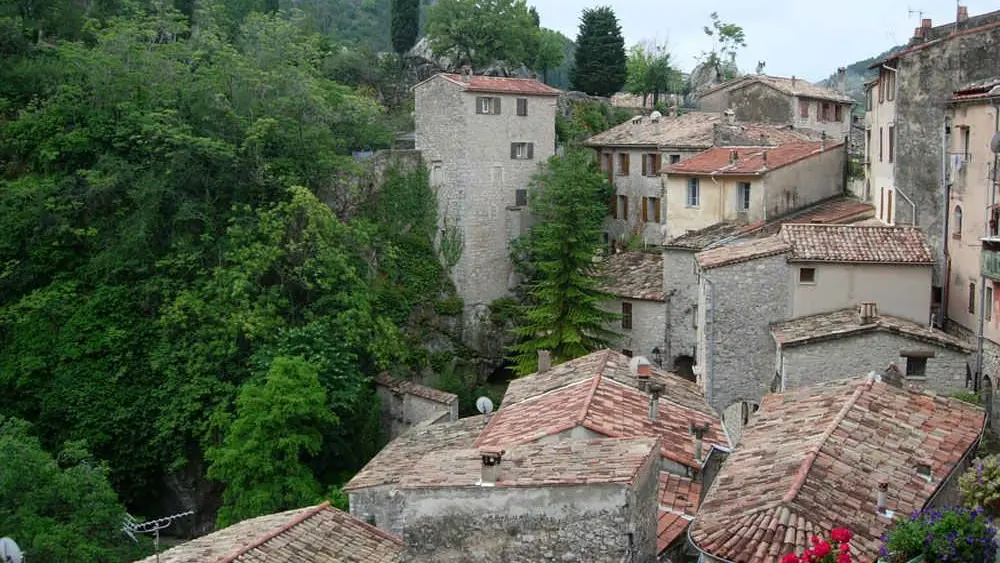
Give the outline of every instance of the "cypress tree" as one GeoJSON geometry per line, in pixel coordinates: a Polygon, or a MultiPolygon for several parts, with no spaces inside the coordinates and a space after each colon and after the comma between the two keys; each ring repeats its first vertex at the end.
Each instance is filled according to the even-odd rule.
{"type": "Polygon", "coordinates": [[[391,0],[391,40],[394,50],[401,55],[407,53],[416,43],[419,33],[420,0],[391,0]]]}
{"type": "Polygon", "coordinates": [[[604,6],[596,8],[584,10],[581,17],[574,65],[571,70],[571,84],[573,89],[597,96],[610,96],[620,91],[625,84],[627,75],[626,66],[627,59],[624,40],[619,23],[612,8],[604,6]]]}

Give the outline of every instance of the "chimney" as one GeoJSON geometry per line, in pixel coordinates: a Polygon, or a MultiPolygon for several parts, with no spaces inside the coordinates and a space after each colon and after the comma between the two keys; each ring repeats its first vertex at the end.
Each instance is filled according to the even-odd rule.
{"type": "Polygon", "coordinates": [[[466,65],[461,68],[461,75],[463,82],[467,83],[471,81],[471,74],[472,76],[471,66],[466,65]]]}
{"type": "Polygon", "coordinates": [[[968,7],[966,6],[958,5],[957,9],[957,13],[956,20],[958,23],[962,23],[966,22],[969,18],[968,11],[968,7]]]}
{"type": "Polygon", "coordinates": [[[846,67],[839,67],[837,70],[838,83],[837,84],[837,91],[843,95],[846,91],[846,67]]]}
{"type": "Polygon", "coordinates": [[[502,457],[506,452],[498,448],[484,448],[479,451],[482,461],[482,474],[480,484],[482,486],[494,486],[499,479],[500,465],[502,457]]]}
{"type": "Polygon", "coordinates": [[[692,423],[690,426],[690,431],[694,437],[695,440],[694,445],[694,457],[695,461],[700,462],[702,461],[703,451],[703,438],[709,427],[708,423],[700,426],[692,423]]]}
{"type": "Polygon", "coordinates": [[[551,367],[551,352],[548,350],[538,350],[538,362],[537,373],[544,373],[548,371],[551,367]]]}
{"type": "Polygon", "coordinates": [[[889,385],[899,388],[903,388],[905,377],[895,363],[890,363],[886,370],[882,373],[882,381],[889,385]]]}
{"type": "Polygon", "coordinates": [[[924,34],[924,28],[922,27],[915,28],[913,39],[919,39],[923,38],[924,34]]]}
{"type": "Polygon", "coordinates": [[[796,77],[797,76],[793,75],[791,77],[791,87],[794,89],[796,87],[797,81],[796,77]]]}
{"type": "Polygon", "coordinates": [[[636,359],[636,377],[638,382],[638,386],[640,390],[645,392],[648,389],[651,376],[651,366],[647,359],[641,356],[636,359]]]}
{"type": "Polygon", "coordinates": [[[653,384],[649,386],[650,399],[649,408],[649,419],[653,421],[657,420],[658,410],[659,405],[658,400],[663,389],[663,386],[659,384],[653,384]]]}
{"type": "Polygon", "coordinates": [[[729,165],[733,165],[737,162],[738,158],[738,152],[734,149],[730,151],[729,160],[729,165]]]}
{"type": "Polygon", "coordinates": [[[863,325],[867,325],[875,323],[877,318],[877,306],[875,302],[865,301],[867,302],[861,302],[859,306],[859,322],[863,325]]]}
{"type": "Polygon", "coordinates": [[[887,509],[886,505],[888,488],[889,484],[887,478],[881,478],[878,483],[877,492],[877,500],[876,509],[879,514],[887,515],[887,509]]]}
{"type": "Polygon", "coordinates": [[[921,22],[921,27],[925,29],[926,30],[932,28],[932,19],[930,18],[923,18],[921,22]]]}
{"type": "Polygon", "coordinates": [[[735,114],[732,109],[728,109],[724,111],[725,120],[727,124],[732,125],[735,123],[735,114]]]}
{"type": "Polygon", "coordinates": [[[826,138],[827,136],[825,131],[822,131],[820,137],[820,152],[823,152],[825,149],[825,144],[826,138]]]}

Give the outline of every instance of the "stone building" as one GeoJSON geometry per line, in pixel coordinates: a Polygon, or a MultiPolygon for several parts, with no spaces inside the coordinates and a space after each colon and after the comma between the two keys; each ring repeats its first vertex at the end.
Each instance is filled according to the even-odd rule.
{"type": "Polygon", "coordinates": [[[715,479],[689,531],[690,541],[705,562],[716,563],[731,561],[777,563],[788,553],[802,554],[813,535],[828,537],[833,528],[846,527],[853,533],[851,554],[856,560],[875,561],[881,544],[880,537],[891,528],[897,518],[922,509],[957,504],[957,481],[974,457],[986,420],[983,409],[955,399],[921,393],[879,381],[872,378],[840,379],[765,397],[755,418],[715,479]]]}
{"type": "Polygon", "coordinates": [[[646,356],[661,366],[666,326],[663,280],[662,254],[658,247],[649,251],[617,252],[603,259],[599,270],[605,284],[603,289],[616,298],[604,304],[606,310],[621,315],[620,319],[607,328],[621,335],[615,346],[626,356],[646,356]]]}
{"type": "Polygon", "coordinates": [[[390,441],[414,426],[447,422],[453,422],[459,418],[458,395],[444,392],[409,381],[395,378],[384,372],[375,376],[376,393],[380,396],[381,404],[382,427],[390,441]]]}
{"type": "Polygon", "coordinates": [[[839,196],[767,221],[748,225],[740,223],[726,222],[683,234],[666,242],[662,252],[664,291],[667,325],[666,343],[662,351],[665,363],[680,373],[684,367],[693,365],[696,357],[698,296],[698,283],[695,254],[704,250],[777,234],[782,224],[791,222],[843,224],[866,220],[873,216],[873,206],[844,196],[839,196]]]}
{"type": "MultiPolygon", "coordinates": [[[[965,130],[954,127],[949,119],[950,101],[954,92],[967,84],[995,77],[1000,66],[1000,52],[995,48],[1000,40],[1000,10],[969,18],[966,6],[958,6],[956,21],[934,27],[930,19],[924,19],[906,48],[870,66],[879,69],[879,77],[869,85],[868,140],[867,160],[870,164],[867,172],[871,187],[870,197],[876,206],[878,216],[889,224],[916,224],[926,233],[937,261],[934,274],[934,300],[936,308],[947,299],[943,294],[955,291],[962,293],[968,280],[959,280],[959,288],[949,287],[948,258],[944,251],[951,235],[949,204],[954,181],[966,166],[964,143],[965,130]]],[[[940,326],[944,321],[942,313],[936,320],[940,326]]]]}
{"type": "Polygon", "coordinates": [[[528,184],[539,168],[555,151],[555,118],[559,91],[533,79],[475,76],[464,70],[462,75],[438,74],[414,86],[415,104],[415,144],[429,169],[431,185],[436,191],[441,232],[437,242],[451,273],[458,294],[465,302],[467,325],[473,325],[495,299],[506,295],[517,282],[509,258],[509,241],[523,233],[529,222],[527,203],[528,184]]]}
{"type": "Polygon", "coordinates": [[[777,348],[775,366],[778,389],[795,388],[821,383],[827,380],[830,373],[861,374],[873,370],[884,370],[893,365],[909,382],[946,395],[967,390],[966,363],[973,349],[968,342],[939,330],[901,318],[879,314],[876,303],[862,303],[860,307],[796,318],[776,324],[770,328],[777,348]]]}
{"type": "Polygon", "coordinates": [[[405,539],[407,554],[421,560],[438,550],[454,561],[502,560],[507,561],[578,560],[581,548],[593,553],[597,561],[620,561],[630,548],[638,561],[653,561],[648,557],[683,549],[683,534],[698,506],[701,464],[712,448],[728,450],[730,443],[716,414],[705,401],[696,384],[656,368],[643,358],[631,358],[608,349],[552,367],[540,363],[543,371],[511,382],[500,409],[495,414],[413,429],[389,444],[345,486],[353,514],[405,539]],[[595,474],[581,481],[591,465],[602,468],[598,473],[645,475],[639,450],[654,444],[655,486],[644,479],[608,483],[595,474]],[[500,471],[500,482],[490,492],[475,484],[482,479],[482,456],[494,456],[485,466],[487,482],[500,471]],[[621,501],[647,487],[656,492],[628,502],[635,512],[623,512],[621,501]],[[581,533],[593,534],[592,543],[571,546],[567,539],[581,533]],[[589,522],[599,517],[604,521],[586,533],[575,524],[579,517],[589,522]],[[478,532],[458,539],[464,523],[478,532]],[[409,530],[411,525],[435,531],[436,536],[409,530]],[[450,515],[457,511],[465,515],[457,526],[450,515]],[[498,555],[480,555],[492,544],[498,555]],[[503,486],[504,471],[509,471],[510,486],[503,486]],[[466,513],[473,506],[477,515],[466,513]]]}
{"type": "MultiPolygon", "coordinates": [[[[929,318],[931,257],[929,248],[917,228],[903,227],[807,224],[784,223],[776,236],[706,250],[696,255],[699,284],[697,328],[697,373],[709,403],[721,412],[730,437],[736,440],[763,395],[781,388],[771,327],[790,319],[855,307],[862,302],[876,302],[883,313],[926,325],[929,318]]],[[[824,378],[838,377],[843,374],[827,372],[824,378]]],[[[886,366],[872,366],[865,370],[882,369],[886,366]]]]}
{"type": "Polygon", "coordinates": [[[798,129],[806,129],[824,133],[838,142],[843,141],[849,135],[851,122],[850,116],[854,100],[844,93],[846,76],[844,68],[838,70],[840,80],[837,90],[816,85],[797,77],[786,78],[758,74],[746,75],[714,86],[701,92],[698,101],[699,110],[709,112],[733,111],[738,121],[777,125],[791,125],[798,129]]]}

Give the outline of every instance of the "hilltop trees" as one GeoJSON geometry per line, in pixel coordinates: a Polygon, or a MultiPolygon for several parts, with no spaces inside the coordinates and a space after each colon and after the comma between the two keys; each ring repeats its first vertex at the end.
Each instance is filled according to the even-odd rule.
{"type": "Polygon", "coordinates": [[[702,29],[706,35],[712,38],[713,42],[712,49],[704,54],[705,62],[715,69],[720,79],[727,80],[735,77],[736,71],[735,57],[739,49],[746,46],[744,29],[739,25],[723,22],[716,11],[710,15],[711,27],[706,26],[702,29]]]}
{"type": "Polygon", "coordinates": [[[679,92],[683,87],[681,73],[671,65],[670,56],[665,46],[652,43],[645,44],[638,44],[632,47],[628,55],[626,89],[629,93],[642,96],[644,107],[648,96],[652,95],[654,107],[658,102],[660,94],[679,92]]]}
{"type": "Polygon", "coordinates": [[[607,6],[591,9],[585,9],[581,17],[574,65],[571,71],[571,80],[572,88],[592,95],[603,96],[610,96],[622,89],[626,81],[626,53],[620,25],[613,10],[607,6]]]}
{"type": "Polygon", "coordinates": [[[391,40],[394,51],[401,55],[406,53],[416,44],[419,34],[420,0],[391,0],[391,40]]]}
{"type": "Polygon", "coordinates": [[[499,64],[507,68],[514,68],[531,61],[536,43],[538,30],[533,16],[524,0],[440,0],[429,8],[427,33],[432,49],[436,54],[448,57],[454,66],[469,65],[475,70],[482,70],[493,64],[499,64]]]}

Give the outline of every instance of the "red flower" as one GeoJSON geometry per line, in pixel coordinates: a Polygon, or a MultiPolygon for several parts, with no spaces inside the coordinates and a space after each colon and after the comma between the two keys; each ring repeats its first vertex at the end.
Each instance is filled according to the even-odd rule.
{"type": "Polygon", "coordinates": [[[838,555],[836,563],[852,563],[852,559],[850,554],[846,552],[842,552],[838,555]]]}
{"type": "Polygon", "coordinates": [[[813,552],[817,558],[823,558],[831,552],[831,546],[828,542],[824,541],[819,541],[815,546],[813,552]]]}
{"type": "Polygon", "coordinates": [[[781,559],[780,563],[800,563],[799,557],[794,553],[788,553],[781,559]]]}
{"type": "Polygon", "coordinates": [[[853,535],[848,529],[844,528],[837,528],[832,531],[830,536],[832,541],[840,543],[847,543],[852,539],[853,535]]]}
{"type": "Polygon", "coordinates": [[[842,553],[849,553],[850,549],[850,545],[847,543],[842,543],[840,546],[839,551],[842,553]]]}
{"type": "Polygon", "coordinates": [[[819,543],[820,539],[816,536],[812,536],[811,541],[812,544],[815,545],[819,543]]]}

